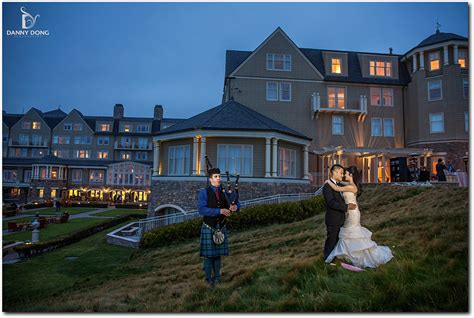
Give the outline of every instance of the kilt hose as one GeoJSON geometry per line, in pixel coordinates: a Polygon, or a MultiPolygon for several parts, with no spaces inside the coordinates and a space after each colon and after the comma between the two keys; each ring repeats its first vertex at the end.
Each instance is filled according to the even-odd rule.
{"type": "Polygon", "coordinates": [[[226,225],[221,229],[223,233],[225,238],[223,244],[217,245],[213,242],[212,235],[212,230],[205,225],[203,223],[201,228],[200,245],[200,256],[205,257],[209,257],[228,256],[228,238],[226,225]]]}

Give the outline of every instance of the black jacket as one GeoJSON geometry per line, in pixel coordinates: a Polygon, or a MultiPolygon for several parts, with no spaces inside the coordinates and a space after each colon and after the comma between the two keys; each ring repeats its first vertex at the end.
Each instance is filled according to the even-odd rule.
{"type": "Polygon", "coordinates": [[[325,201],[326,205],[326,209],[325,220],[326,225],[343,225],[345,220],[345,214],[348,210],[348,206],[345,202],[342,196],[342,192],[338,192],[333,190],[329,184],[325,184],[323,188],[323,194],[325,201]]]}

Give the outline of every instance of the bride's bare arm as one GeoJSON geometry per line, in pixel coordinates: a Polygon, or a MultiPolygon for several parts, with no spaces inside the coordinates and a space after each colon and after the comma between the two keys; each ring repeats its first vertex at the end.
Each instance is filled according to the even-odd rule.
{"type": "Polygon", "coordinates": [[[337,187],[334,183],[329,180],[326,180],[326,184],[327,182],[331,187],[334,190],[338,192],[351,192],[355,193],[357,192],[357,188],[353,185],[349,184],[341,187],[337,187]]]}

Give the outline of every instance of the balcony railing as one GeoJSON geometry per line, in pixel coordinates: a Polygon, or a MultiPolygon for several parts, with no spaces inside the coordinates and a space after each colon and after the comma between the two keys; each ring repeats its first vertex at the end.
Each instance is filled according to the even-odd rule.
{"type": "Polygon", "coordinates": [[[358,115],[358,120],[360,121],[364,120],[367,113],[367,96],[361,94],[359,98],[347,98],[337,100],[326,97],[321,97],[319,93],[313,93],[311,101],[312,101],[312,112],[313,118],[318,118],[319,113],[345,113],[354,114],[358,115]]]}
{"type": "Polygon", "coordinates": [[[45,140],[44,140],[40,142],[36,142],[30,141],[26,142],[22,142],[15,140],[9,139],[9,143],[8,145],[12,147],[48,147],[48,142],[45,140]]]}
{"type": "Polygon", "coordinates": [[[117,141],[115,141],[114,145],[114,149],[121,150],[152,150],[152,143],[150,142],[144,145],[142,144],[141,146],[139,143],[133,142],[128,143],[117,141]]]}

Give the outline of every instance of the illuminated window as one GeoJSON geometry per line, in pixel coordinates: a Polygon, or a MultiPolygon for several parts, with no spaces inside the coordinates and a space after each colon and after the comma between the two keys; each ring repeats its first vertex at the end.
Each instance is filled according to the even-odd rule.
{"type": "Polygon", "coordinates": [[[102,170],[92,170],[90,171],[89,180],[91,182],[98,183],[102,183],[104,180],[104,171],[102,170]]]}
{"type": "Polygon", "coordinates": [[[443,133],[444,131],[444,113],[431,113],[429,114],[430,118],[430,133],[443,133]]]}
{"type": "Polygon", "coordinates": [[[344,133],[344,125],[343,116],[332,116],[332,134],[335,135],[343,135],[344,133]]]}
{"type": "Polygon", "coordinates": [[[132,127],[131,124],[124,124],[123,127],[123,131],[126,132],[130,132],[132,131],[132,127]]]}
{"type": "Polygon", "coordinates": [[[76,150],[75,155],[76,158],[85,159],[91,158],[90,157],[90,155],[88,150],[76,150]]]}
{"type": "Polygon", "coordinates": [[[373,76],[383,76],[390,77],[392,76],[391,67],[391,62],[377,61],[370,61],[370,75],[373,76]]]}
{"type": "Polygon", "coordinates": [[[143,164],[132,162],[123,162],[120,163],[109,165],[109,169],[107,171],[107,184],[112,185],[120,185],[118,186],[128,185],[149,186],[151,182],[151,170],[150,166],[143,164]]]}
{"type": "Polygon", "coordinates": [[[296,151],[292,149],[288,149],[280,147],[279,150],[279,168],[278,175],[282,177],[290,177],[295,178],[296,176],[296,151]]]}
{"type": "Polygon", "coordinates": [[[58,178],[58,168],[52,168],[51,173],[51,177],[54,181],[55,180],[58,178]]]}
{"type": "Polygon", "coordinates": [[[103,132],[111,131],[110,130],[110,124],[100,124],[100,128],[99,130],[103,132]]]}
{"type": "Polygon", "coordinates": [[[51,189],[51,198],[56,198],[57,192],[57,190],[55,189],[51,189]]]}
{"type": "Polygon", "coordinates": [[[331,59],[332,63],[332,73],[341,74],[341,59],[339,58],[333,58],[331,59]]]}
{"type": "Polygon", "coordinates": [[[35,130],[41,129],[41,123],[39,122],[32,122],[32,129],[36,129],[35,130]]]}
{"type": "Polygon", "coordinates": [[[345,88],[343,87],[328,87],[328,107],[331,108],[335,108],[344,109],[345,107],[345,88]]]}
{"type": "Polygon", "coordinates": [[[99,151],[97,154],[97,158],[100,159],[108,159],[108,152],[106,151],[99,151]]]}
{"type": "Polygon", "coordinates": [[[44,190],[45,189],[41,188],[39,189],[38,190],[38,198],[43,198],[44,196],[44,190]]]}
{"type": "Polygon", "coordinates": [[[429,101],[440,100],[442,99],[442,82],[443,81],[439,80],[428,81],[428,99],[429,101]]]}
{"type": "Polygon", "coordinates": [[[69,150],[53,150],[53,155],[59,158],[69,158],[69,154],[70,154],[69,150]]]}
{"type": "Polygon", "coordinates": [[[266,55],[267,66],[267,70],[291,71],[291,55],[287,54],[271,54],[271,53],[266,55]]]}
{"type": "Polygon", "coordinates": [[[439,70],[440,68],[440,53],[438,52],[432,52],[430,53],[429,54],[429,60],[430,70],[432,71],[439,70]]]}
{"type": "Polygon", "coordinates": [[[124,160],[130,160],[131,158],[131,153],[129,152],[121,152],[121,159],[124,160]]]}
{"type": "Polygon", "coordinates": [[[458,64],[460,64],[461,68],[466,68],[467,51],[465,50],[459,50],[458,53],[458,64]]]}

